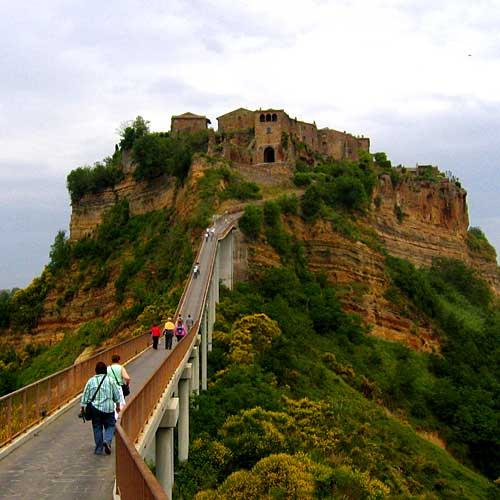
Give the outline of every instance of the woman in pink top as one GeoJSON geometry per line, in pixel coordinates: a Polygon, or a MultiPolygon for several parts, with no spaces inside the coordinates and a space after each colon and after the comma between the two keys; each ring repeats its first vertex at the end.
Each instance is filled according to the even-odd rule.
{"type": "Polygon", "coordinates": [[[175,334],[177,341],[178,342],[179,342],[185,337],[187,333],[186,328],[181,318],[179,318],[176,325],[175,334]]]}

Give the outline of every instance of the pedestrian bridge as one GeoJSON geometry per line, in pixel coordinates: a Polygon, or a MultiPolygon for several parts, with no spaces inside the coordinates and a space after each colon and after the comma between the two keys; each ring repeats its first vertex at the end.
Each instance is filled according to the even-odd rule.
{"type": "Polygon", "coordinates": [[[199,278],[189,277],[176,312],[186,318],[190,313],[195,322],[187,336],[170,351],[166,350],[162,341],[157,352],[150,348],[149,333],[139,336],[112,347],[85,361],[5,396],[0,399],[0,498],[25,499],[118,498],[126,500],[171,498],[174,476],[174,436],[178,435],[177,452],[180,463],[189,459],[189,397],[207,388],[207,368],[220,283],[233,288],[234,232],[239,213],[220,218],[215,225],[215,236],[201,243],[197,257],[201,270],[199,278]],[[128,361],[127,369],[132,379],[131,394],[117,424],[112,457],[95,456],[91,424],[82,424],[77,418],[80,394],[87,379],[94,374],[95,363],[101,360],[108,363],[115,352],[128,361]],[[155,465],[155,476],[150,469],[151,463],[155,465]]]}

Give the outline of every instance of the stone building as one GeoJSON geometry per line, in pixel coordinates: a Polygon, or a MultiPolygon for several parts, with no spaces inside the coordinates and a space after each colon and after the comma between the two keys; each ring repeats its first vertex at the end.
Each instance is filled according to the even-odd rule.
{"type": "MultiPolygon", "coordinates": [[[[249,110],[245,108],[239,108],[218,117],[218,131],[223,139],[222,153],[226,158],[242,163],[256,164],[269,163],[280,163],[291,164],[305,152],[311,157],[316,153],[326,155],[338,160],[356,160],[360,151],[369,151],[370,139],[327,128],[318,129],[315,122],[309,123],[292,118],[282,109],[249,110]]],[[[191,132],[206,129],[210,122],[206,117],[189,113],[172,117],[171,132],[191,132]]]]}
{"type": "Polygon", "coordinates": [[[218,131],[227,134],[234,134],[244,129],[254,128],[255,138],[253,146],[253,164],[283,162],[290,158],[291,154],[287,150],[292,141],[297,147],[306,147],[315,152],[327,155],[339,160],[344,159],[357,159],[359,151],[369,151],[370,143],[369,138],[357,137],[348,133],[326,128],[318,130],[316,124],[293,119],[282,109],[271,109],[251,111],[244,108],[239,108],[217,118],[218,122],[218,131]]]}
{"type": "Polygon", "coordinates": [[[171,121],[171,130],[173,133],[186,132],[193,132],[205,130],[207,129],[207,125],[211,123],[209,119],[205,116],[199,115],[194,114],[190,112],[187,112],[180,115],[172,116],[171,121]]]}

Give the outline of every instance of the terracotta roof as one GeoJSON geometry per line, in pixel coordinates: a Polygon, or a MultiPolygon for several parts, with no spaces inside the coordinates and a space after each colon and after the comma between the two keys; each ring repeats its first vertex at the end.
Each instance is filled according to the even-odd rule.
{"type": "Polygon", "coordinates": [[[238,111],[246,111],[250,113],[253,113],[253,111],[247,109],[242,107],[241,107],[239,108],[238,108],[229,112],[219,116],[219,117],[216,118],[218,119],[234,113],[238,111]]]}
{"type": "Polygon", "coordinates": [[[201,115],[197,115],[190,112],[187,112],[180,115],[176,115],[172,116],[172,118],[176,118],[193,119],[206,119],[206,116],[201,115]]]}

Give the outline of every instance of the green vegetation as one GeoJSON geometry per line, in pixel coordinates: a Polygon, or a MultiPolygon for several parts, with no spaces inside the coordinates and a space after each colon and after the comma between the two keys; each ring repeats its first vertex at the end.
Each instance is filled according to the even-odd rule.
{"type": "MultiPolygon", "coordinates": [[[[369,336],[357,317],[343,312],[333,290],[323,277],[309,274],[299,251],[290,257],[286,267],[262,270],[247,283],[239,283],[233,292],[223,291],[214,337],[214,350],[211,355],[210,390],[197,398],[193,407],[190,461],[180,466],[175,485],[177,498],[264,498],[494,498],[498,492],[493,484],[455,461],[448,453],[422,439],[408,426],[389,416],[374,402],[381,399],[395,411],[407,410],[410,418],[424,420],[417,395],[431,393],[436,376],[431,370],[434,360],[426,355],[415,353],[398,344],[387,343],[369,336]],[[420,416],[412,417],[410,409],[420,416]]],[[[275,206],[268,205],[263,211],[263,225],[276,225],[275,206]]]]}
{"type": "Polygon", "coordinates": [[[498,362],[500,351],[500,309],[494,304],[492,294],[487,284],[476,276],[475,272],[460,261],[436,259],[431,269],[417,269],[408,262],[390,257],[387,261],[389,271],[394,283],[420,311],[433,320],[442,332],[443,356],[432,358],[430,368],[434,380],[430,391],[419,394],[419,413],[431,415],[438,421],[437,427],[448,444],[448,448],[460,459],[475,466],[492,479],[500,476],[500,429],[498,421],[500,385],[500,371],[498,362]]]}
{"type": "Polygon", "coordinates": [[[181,180],[185,178],[191,164],[193,154],[197,152],[206,152],[208,143],[208,132],[204,131],[194,133],[173,135],[166,133],[149,133],[135,140],[132,148],[132,152],[134,160],[137,165],[133,175],[136,180],[149,180],[164,174],[176,177],[181,180]]]}
{"type": "Polygon", "coordinates": [[[368,158],[362,156],[359,162],[333,161],[318,164],[313,167],[299,163],[294,176],[294,181],[297,186],[308,186],[303,196],[301,203],[302,212],[306,219],[314,219],[320,212],[323,205],[333,209],[352,213],[363,212],[368,209],[377,176],[376,165],[368,158]]]}
{"type": "Polygon", "coordinates": [[[70,194],[71,201],[73,204],[79,201],[85,194],[96,194],[107,188],[113,187],[122,180],[124,176],[120,165],[121,161],[121,152],[116,150],[113,156],[104,159],[102,163],[100,162],[95,163],[93,167],[88,166],[80,167],[72,171],[67,177],[67,187],[70,194]]]}
{"type": "Polygon", "coordinates": [[[239,221],[239,226],[241,230],[245,235],[248,239],[255,240],[258,236],[262,227],[263,219],[263,211],[261,207],[251,205],[247,205],[243,214],[239,221]]]}
{"type": "Polygon", "coordinates": [[[149,122],[138,116],[133,122],[124,126],[121,131],[120,148],[116,148],[113,156],[106,158],[92,167],[86,166],[75,169],[67,176],[67,185],[72,203],[76,203],[85,195],[91,193],[98,193],[107,188],[112,188],[124,178],[122,163],[122,153],[129,150],[136,165],[133,175],[136,180],[149,180],[165,174],[183,180],[186,176],[191,163],[193,154],[199,152],[206,152],[208,141],[208,132],[203,131],[189,134],[172,135],[166,132],[149,132],[149,122]]]}
{"type": "Polygon", "coordinates": [[[495,249],[489,242],[482,230],[478,227],[470,227],[468,231],[467,238],[467,244],[471,252],[489,261],[495,262],[497,257],[495,249]]]}

